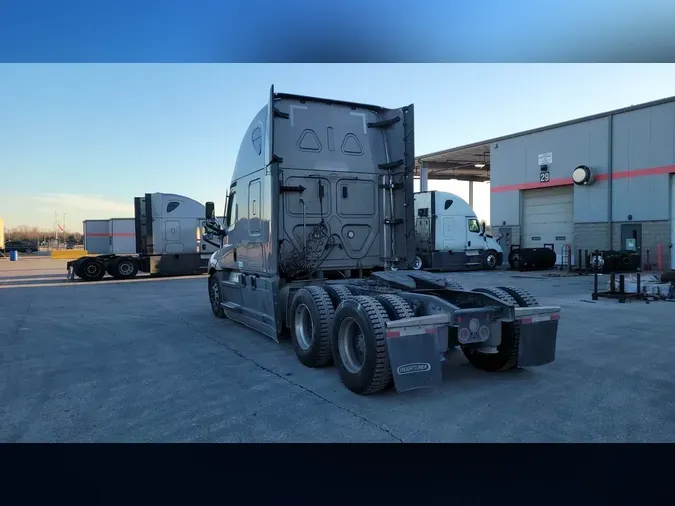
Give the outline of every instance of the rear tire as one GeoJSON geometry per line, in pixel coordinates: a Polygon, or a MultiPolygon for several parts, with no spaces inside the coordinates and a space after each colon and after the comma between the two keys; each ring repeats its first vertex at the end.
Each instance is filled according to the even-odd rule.
{"type": "Polygon", "coordinates": [[[296,356],[303,365],[314,368],[328,366],[332,360],[330,333],[335,312],[332,301],[328,293],[324,288],[316,286],[310,286],[299,289],[296,293],[291,304],[291,337],[296,356]]]}
{"type": "Polygon", "coordinates": [[[105,271],[103,262],[95,258],[86,258],[79,265],[76,272],[77,276],[86,281],[99,281],[104,277],[105,271]]]}
{"type": "Polygon", "coordinates": [[[485,288],[476,288],[471,291],[479,293],[484,293],[492,296],[506,303],[515,307],[519,306],[518,301],[506,291],[500,288],[492,287],[485,288]]]}
{"type": "Polygon", "coordinates": [[[383,390],[391,383],[392,375],[386,343],[386,323],[389,319],[386,309],[372,296],[356,296],[342,302],[336,311],[332,331],[333,349],[335,350],[334,359],[339,368],[340,378],[343,384],[352,392],[363,395],[373,394],[383,390]]]}
{"type": "MultiPolygon", "coordinates": [[[[415,312],[408,302],[397,294],[384,294],[375,297],[378,302],[383,306],[390,320],[397,320],[414,317],[415,316],[415,312]]],[[[394,380],[393,374],[386,387],[387,389],[394,387],[394,380]]]]}
{"type": "Polygon", "coordinates": [[[414,269],[412,270],[421,270],[423,267],[423,262],[421,258],[422,257],[416,256],[413,262],[412,268],[414,269]]]}
{"type": "Polygon", "coordinates": [[[517,302],[520,307],[528,307],[539,306],[539,303],[534,296],[531,295],[527,290],[515,287],[507,286],[500,286],[498,288],[506,292],[517,302]]]}
{"type": "MultiPolygon", "coordinates": [[[[474,346],[470,345],[460,345],[462,351],[469,362],[477,369],[489,372],[503,372],[517,367],[517,363],[519,347],[520,327],[520,323],[502,323],[501,336],[502,339],[500,344],[497,348],[497,353],[486,353],[482,352],[474,346]]],[[[491,295],[505,303],[514,307],[518,305],[517,301],[507,292],[498,288],[477,288],[472,291],[491,295]]]]}
{"type": "Polygon", "coordinates": [[[398,295],[394,294],[385,294],[374,297],[383,306],[390,320],[396,320],[414,317],[415,313],[407,301],[398,295]]]}
{"type": "Polygon", "coordinates": [[[508,262],[511,269],[515,270],[519,270],[521,266],[520,256],[520,252],[517,250],[513,250],[509,253],[508,258],[508,262]]]}
{"type": "Polygon", "coordinates": [[[333,308],[337,308],[342,301],[353,296],[352,292],[351,292],[347,286],[343,285],[332,284],[328,284],[324,286],[326,291],[329,295],[333,304],[333,308]]]}
{"type": "Polygon", "coordinates": [[[138,272],[139,268],[138,261],[134,258],[121,258],[116,261],[109,267],[108,271],[110,275],[119,280],[124,280],[134,278],[138,272]]]}
{"type": "Polygon", "coordinates": [[[210,305],[213,313],[216,317],[222,319],[226,317],[224,309],[221,305],[222,299],[222,293],[220,283],[215,272],[209,276],[208,284],[210,305]]]}

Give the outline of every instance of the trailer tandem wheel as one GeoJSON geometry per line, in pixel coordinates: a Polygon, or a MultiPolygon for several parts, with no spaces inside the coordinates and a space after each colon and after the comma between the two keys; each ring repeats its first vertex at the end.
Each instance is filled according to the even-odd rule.
{"type": "Polygon", "coordinates": [[[217,273],[214,273],[209,276],[208,286],[210,303],[213,314],[217,317],[222,319],[226,317],[224,309],[221,305],[222,300],[220,283],[217,277],[217,273]]]}
{"type": "Polygon", "coordinates": [[[307,286],[298,290],[293,298],[290,314],[292,319],[290,323],[292,343],[297,357],[302,364],[308,367],[323,367],[328,365],[332,362],[331,341],[330,334],[335,312],[332,301],[328,293],[324,288],[317,286],[307,286]]]}
{"type": "MultiPolygon", "coordinates": [[[[500,344],[497,348],[497,353],[485,353],[470,345],[460,345],[463,353],[470,363],[477,369],[489,372],[498,372],[510,370],[517,366],[520,332],[520,323],[502,323],[502,339],[500,344]]],[[[491,295],[505,303],[514,306],[518,306],[517,301],[509,293],[502,289],[489,287],[490,288],[477,288],[472,291],[491,295]]]]}
{"type": "Polygon", "coordinates": [[[383,306],[376,298],[369,296],[356,296],[342,302],[335,313],[332,332],[334,359],[338,367],[342,383],[352,392],[364,395],[377,393],[385,389],[391,383],[392,375],[386,344],[386,323],[389,319],[387,312],[383,306]]]}

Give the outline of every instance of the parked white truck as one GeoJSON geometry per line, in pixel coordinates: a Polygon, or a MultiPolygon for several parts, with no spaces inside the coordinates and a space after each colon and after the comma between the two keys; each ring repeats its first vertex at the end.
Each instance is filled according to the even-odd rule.
{"type": "Polygon", "coordinates": [[[466,201],[452,193],[436,191],[415,192],[414,199],[416,246],[417,254],[412,269],[452,271],[482,268],[493,269],[503,264],[503,251],[497,240],[487,233],[484,223],[480,223],[476,214],[466,201]]]}
{"type": "Polygon", "coordinates": [[[68,277],[72,279],[76,276],[86,281],[96,281],[102,279],[106,273],[117,279],[129,279],[135,277],[139,271],[160,276],[171,276],[206,273],[209,256],[220,246],[203,234],[205,206],[189,197],[174,194],[152,193],[134,199],[135,217],[104,220],[87,220],[83,222],[84,246],[89,255],[67,262],[68,277]]]}

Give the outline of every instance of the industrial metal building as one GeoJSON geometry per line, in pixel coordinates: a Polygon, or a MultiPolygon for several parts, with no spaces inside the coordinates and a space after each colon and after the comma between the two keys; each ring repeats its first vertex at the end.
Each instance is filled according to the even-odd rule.
{"type": "Polygon", "coordinates": [[[454,179],[470,181],[470,196],[472,181],[490,181],[490,223],[493,231],[505,234],[503,246],[540,247],[553,245],[560,258],[566,244],[573,250],[634,250],[640,253],[643,265],[648,259],[656,267],[675,268],[675,187],[675,97],[647,103],[417,157],[416,174],[420,179],[420,190],[427,189],[428,179],[454,179]]]}

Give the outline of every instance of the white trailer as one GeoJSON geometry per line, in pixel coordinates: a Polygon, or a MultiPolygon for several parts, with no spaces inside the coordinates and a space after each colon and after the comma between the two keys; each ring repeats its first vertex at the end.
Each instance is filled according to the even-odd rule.
{"type": "Polygon", "coordinates": [[[417,254],[412,268],[417,269],[448,271],[463,270],[480,268],[493,269],[503,264],[503,251],[497,239],[488,234],[484,223],[480,223],[476,214],[466,201],[452,193],[436,191],[416,192],[414,198],[416,246],[417,254]]]}
{"type": "Polygon", "coordinates": [[[135,218],[113,218],[108,220],[85,220],[83,223],[83,239],[84,249],[90,254],[104,255],[105,254],[136,254],[135,222],[135,218]]]}

